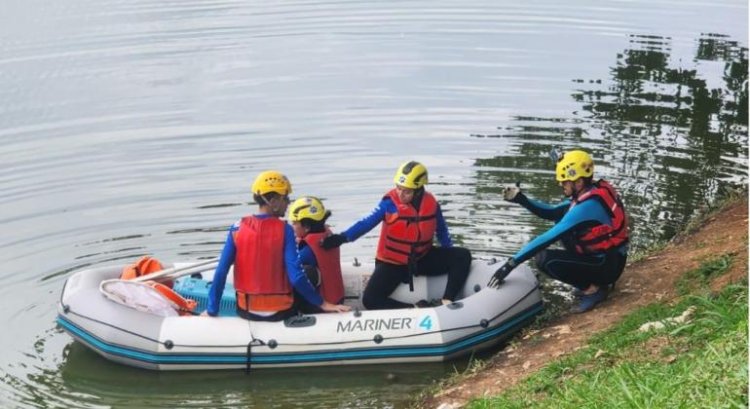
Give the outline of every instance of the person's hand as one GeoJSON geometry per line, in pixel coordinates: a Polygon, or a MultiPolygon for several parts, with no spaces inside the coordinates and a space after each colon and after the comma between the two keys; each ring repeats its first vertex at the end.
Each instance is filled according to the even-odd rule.
{"type": "Polygon", "coordinates": [[[516,265],[514,260],[511,258],[499,268],[495,272],[492,277],[489,281],[487,285],[488,287],[499,288],[502,283],[507,276],[513,269],[516,265]]]}
{"type": "Polygon", "coordinates": [[[347,242],[347,237],[342,234],[333,234],[324,238],[321,242],[321,247],[325,249],[329,249],[338,247],[347,242]]]}
{"type": "Polygon", "coordinates": [[[521,192],[520,186],[520,182],[518,182],[514,185],[509,186],[504,189],[503,196],[504,200],[511,202],[516,202],[518,199],[521,192]]]}
{"type": "Polygon", "coordinates": [[[351,310],[351,307],[347,305],[339,304],[333,304],[323,300],[323,304],[320,305],[320,307],[323,311],[328,312],[336,312],[338,313],[343,312],[347,312],[351,310]]]}

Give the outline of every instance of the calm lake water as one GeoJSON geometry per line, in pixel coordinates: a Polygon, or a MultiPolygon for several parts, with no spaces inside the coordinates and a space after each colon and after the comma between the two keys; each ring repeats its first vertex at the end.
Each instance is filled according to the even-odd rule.
{"type": "MultiPolygon", "coordinates": [[[[599,174],[618,185],[633,219],[635,248],[672,235],[694,212],[729,187],[747,184],[748,6],[746,0],[686,1],[439,1],[321,2],[91,0],[48,1],[6,1],[0,14],[0,257],[1,330],[0,403],[1,407],[277,407],[401,407],[424,387],[453,369],[454,364],[271,371],[246,376],[240,372],[158,374],[119,366],[102,360],[55,327],[56,303],[63,283],[72,271],[93,265],[128,262],[146,253],[167,261],[217,256],[228,225],[250,210],[249,186],[257,172],[273,167],[286,173],[294,184],[294,195],[318,194],[334,213],[330,223],[339,230],[370,211],[391,183],[396,166],[409,158],[423,161],[430,169],[431,189],[441,201],[454,237],[480,257],[504,257],[549,226],[500,199],[503,184],[519,181],[530,196],[550,201],[561,198],[547,154],[552,147],[584,147],[593,153],[599,174]]],[[[344,260],[372,258],[378,230],[344,249],[344,260]]]]}

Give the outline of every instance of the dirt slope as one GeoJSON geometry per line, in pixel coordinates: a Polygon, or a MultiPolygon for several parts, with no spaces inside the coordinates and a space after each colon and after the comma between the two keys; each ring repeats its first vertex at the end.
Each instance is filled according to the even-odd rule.
{"type": "Polygon", "coordinates": [[[627,266],[615,290],[605,302],[595,309],[582,315],[569,315],[549,324],[538,333],[533,334],[534,342],[521,340],[515,348],[507,348],[496,355],[484,369],[422,402],[422,406],[429,408],[459,408],[473,398],[497,394],[514,385],[552,360],[581,347],[592,334],[607,328],[632,310],[657,301],[667,301],[675,297],[675,282],[686,272],[696,268],[707,258],[729,253],[734,254],[734,261],[729,272],[715,280],[711,288],[718,289],[731,282],[740,282],[748,276],[748,202],[744,200],[731,205],[707,220],[697,232],[674,240],[664,250],[645,259],[627,266]]]}

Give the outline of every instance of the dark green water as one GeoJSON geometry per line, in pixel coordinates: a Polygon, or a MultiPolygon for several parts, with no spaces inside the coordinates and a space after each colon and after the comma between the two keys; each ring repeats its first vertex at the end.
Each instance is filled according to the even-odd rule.
{"type": "MultiPolygon", "coordinates": [[[[633,222],[633,246],[638,249],[670,236],[698,211],[727,190],[748,184],[747,72],[747,2],[730,0],[707,3],[658,1],[488,2],[290,2],[186,1],[180,2],[78,0],[60,3],[20,2],[7,4],[0,15],[0,218],[1,294],[3,298],[0,369],[0,407],[279,407],[401,407],[426,386],[466,363],[271,371],[246,375],[237,372],[151,373],[112,364],[83,348],[54,326],[55,304],[64,280],[76,269],[107,263],[119,263],[147,253],[169,261],[217,255],[229,224],[248,211],[249,185],[257,172],[274,167],[291,177],[295,195],[320,195],[334,214],[330,221],[339,230],[369,212],[390,184],[397,165],[410,158],[422,161],[430,168],[430,187],[442,204],[454,238],[483,258],[507,256],[549,226],[499,197],[504,185],[518,181],[530,196],[551,202],[561,198],[548,155],[551,148],[581,147],[593,152],[597,175],[611,180],[621,191],[633,222]]],[[[343,249],[344,259],[373,257],[377,235],[377,230],[343,249]]]]}

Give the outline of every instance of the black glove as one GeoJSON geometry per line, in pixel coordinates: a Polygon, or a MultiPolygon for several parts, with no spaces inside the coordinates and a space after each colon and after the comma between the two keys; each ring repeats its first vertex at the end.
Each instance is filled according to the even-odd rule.
{"type": "Polygon", "coordinates": [[[348,241],[346,237],[342,234],[333,234],[324,238],[321,242],[321,246],[325,249],[337,248],[348,241]]]}
{"type": "Polygon", "coordinates": [[[499,268],[495,272],[493,276],[489,281],[487,285],[489,287],[499,288],[502,283],[507,276],[513,269],[516,265],[515,261],[511,258],[499,268]]]}

